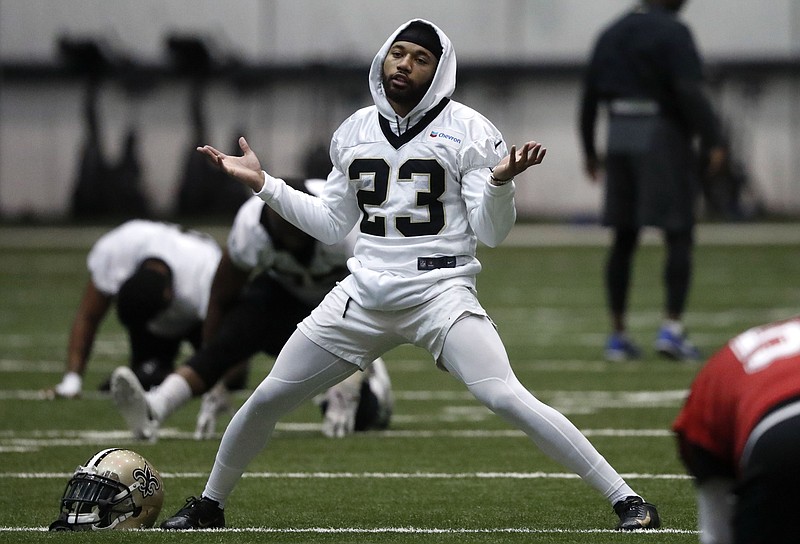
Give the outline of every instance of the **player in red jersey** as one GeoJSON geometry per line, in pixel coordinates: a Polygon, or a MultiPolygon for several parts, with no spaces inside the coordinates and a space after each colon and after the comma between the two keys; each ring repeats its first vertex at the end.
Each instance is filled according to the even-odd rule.
{"type": "Polygon", "coordinates": [[[677,434],[680,455],[690,474],[696,478],[701,543],[794,543],[798,541],[797,530],[791,520],[800,507],[800,394],[800,316],[750,329],[732,339],[708,361],[695,378],[688,399],[672,427],[677,434]]]}

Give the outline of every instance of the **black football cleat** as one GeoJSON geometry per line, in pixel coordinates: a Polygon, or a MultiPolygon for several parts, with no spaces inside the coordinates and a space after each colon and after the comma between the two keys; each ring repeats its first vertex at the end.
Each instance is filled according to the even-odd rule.
{"type": "Polygon", "coordinates": [[[615,530],[624,531],[630,531],[642,529],[655,529],[660,527],[660,518],[656,507],[652,504],[645,502],[641,497],[635,496],[630,496],[625,499],[614,504],[613,509],[620,519],[615,530]]]}
{"type": "Polygon", "coordinates": [[[213,529],[225,527],[224,510],[220,508],[218,502],[204,497],[199,498],[193,497],[186,498],[186,504],[173,516],[167,519],[161,523],[160,528],[164,530],[180,530],[213,529]]]}

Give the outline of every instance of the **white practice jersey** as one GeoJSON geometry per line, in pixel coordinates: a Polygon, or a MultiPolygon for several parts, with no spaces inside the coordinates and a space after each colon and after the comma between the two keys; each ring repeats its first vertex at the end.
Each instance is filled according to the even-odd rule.
{"type": "Polygon", "coordinates": [[[447,37],[437,28],[444,49],[431,86],[419,105],[403,119],[397,118],[384,95],[380,76],[382,63],[400,28],[388,39],[376,56],[370,71],[370,83],[375,105],[357,111],[334,132],[330,152],[333,167],[319,199],[294,190],[278,179],[268,176],[259,196],[291,222],[324,242],[336,242],[355,226],[359,234],[352,259],[347,263],[351,273],[341,284],[350,297],[365,308],[390,310],[409,307],[425,301],[454,286],[475,287],[475,277],[481,266],[476,257],[477,241],[496,247],[507,235],[516,220],[513,183],[493,187],[489,182],[490,170],[507,155],[507,148],[499,131],[477,111],[449,99],[455,88],[455,54],[447,37]],[[439,268],[420,265],[420,259],[447,257],[448,264],[439,268]]]}
{"type": "MultiPolygon", "coordinates": [[[[237,214],[228,238],[227,249],[232,262],[241,269],[257,273],[263,272],[269,275],[288,291],[308,305],[316,306],[332,288],[346,273],[346,262],[353,254],[354,234],[335,244],[329,245],[315,241],[313,252],[308,263],[301,263],[291,252],[276,248],[269,234],[261,222],[262,211],[266,204],[259,198],[253,197],[242,205],[237,214]]],[[[313,182],[309,180],[306,184],[310,191],[314,193],[313,182]]],[[[325,180],[315,180],[321,189],[325,180]]]]}
{"type": "Polygon", "coordinates": [[[105,234],[95,243],[88,256],[87,263],[92,281],[98,290],[108,296],[115,296],[124,282],[133,275],[144,260],[151,258],[163,260],[172,270],[174,298],[170,306],[148,323],[148,331],[161,336],[172,337],[183,334],[206,317],[211,285],[221,256],[221,247],[209,236],[197,232],[182,230],[178,225],[142,220],[131,220],[105,234]]]}

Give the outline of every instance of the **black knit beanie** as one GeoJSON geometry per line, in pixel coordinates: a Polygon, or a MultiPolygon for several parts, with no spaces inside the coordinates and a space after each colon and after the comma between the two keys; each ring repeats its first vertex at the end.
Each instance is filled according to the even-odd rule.
{"type": "Polygon", "coordinates": [[[440,59],[443,49],[438,35],[435,29],[429,24],[419,21],[413,21],[407,26],[395,37],[394,42],[403,41],[414,43],[428,50],[438,59],[440,59]]]}

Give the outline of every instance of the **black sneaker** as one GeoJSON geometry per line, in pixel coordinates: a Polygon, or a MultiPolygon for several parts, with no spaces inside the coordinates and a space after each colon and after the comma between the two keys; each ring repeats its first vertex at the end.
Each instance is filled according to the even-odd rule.
{"type": "Polygon", "coordinates": [[[652,504],[645,502],[641,497],[635,496],[630,496],[625,499],[614,504],[613,509],[620,519],[616,529],[622,531],[626,530],[629,531],[640,529],[654,529],[660,527],[660,518],[656,507],[652,504]]]}
{"type": "Polygon", "coordinates": [[[182,530],[205,529],[221,528],[225,527],[224,510],[220,508],[218,502],[204,497],[198,498],[192,496],[186,499],[186,504],[173,516],[167,519],[161,523],[160,528],[166,530],[182,530]]]}

